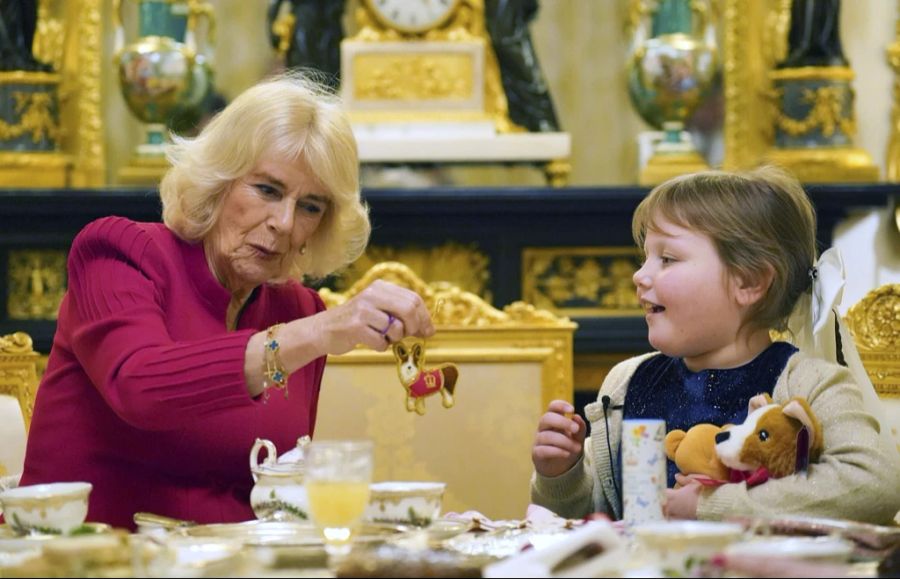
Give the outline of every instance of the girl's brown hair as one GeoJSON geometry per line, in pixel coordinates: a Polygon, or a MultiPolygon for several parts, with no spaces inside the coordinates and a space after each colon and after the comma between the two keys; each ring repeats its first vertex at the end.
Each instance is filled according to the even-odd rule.
{"type": "Polygon", "coordinates": [[[774,274],[766,295],[749,311],[748,319],[754,326],[782,331],[786,329],[787,319],[801,295],[810,288],[810,270],[816,259],[816,218],[811,202],[797,179],[783,169],[767,166],[750,171],[738,173],[711,171],[676,177],[654,188],[636,209],[632,224],[634,241],[643,248],[647,232],[655,227],[655,219],[663,219],[706,235],[712,240],[728,272],[745,280],[757,280],[771,270],[774,274]]]}

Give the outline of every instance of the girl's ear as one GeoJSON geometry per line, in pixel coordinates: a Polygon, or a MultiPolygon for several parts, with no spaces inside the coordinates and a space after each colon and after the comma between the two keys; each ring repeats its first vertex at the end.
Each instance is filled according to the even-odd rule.
{"type": "Polygon", "coordinates": [[[756,303],[765,296],[771,286],[774,276],[774,269],[771,265],[767,264],[763,270],[752,276],[746,276],[736,275],[734,279],[734,284],[735,296],[739,304],[743,306],[750,306],[756,303]]]}

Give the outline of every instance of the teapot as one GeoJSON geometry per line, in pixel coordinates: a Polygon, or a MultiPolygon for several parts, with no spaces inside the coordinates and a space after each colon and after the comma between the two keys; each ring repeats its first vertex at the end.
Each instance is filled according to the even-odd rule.
{"type": "Polygon", "coordinates": [[[308,435],[298,439],[296,447],[278,459],[275,445],[269,440],[257,438],[250,452],[250,468],[255,484],[251,491],[250,498],[251,506],[258,519],[270,521],[309,521],[309,504],[304,484],[305,463],[304,458],[304,447],[311,441],[308,435]],[[259,453],[262,448],[267,449],[267,455],[263,462],[259,462],[259,453]]]}

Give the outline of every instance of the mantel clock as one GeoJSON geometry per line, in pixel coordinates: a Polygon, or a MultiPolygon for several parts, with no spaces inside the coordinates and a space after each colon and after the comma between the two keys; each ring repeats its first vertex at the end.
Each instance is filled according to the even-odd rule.
{"type": "Polygon", "coordinates": [[[423,34],[439,28],[448,22],[458,11],[462,4],[461,0],[363,0],[364,4],[380,24],[401,34],[423,34]]]}
{"type": "Polygon", "coordinates": [[[407,126],[441,127],[445,130],[487,129],[491,131],[508,132],[521,130],[509,120],[507,103],[501,82],[499,67],[486,31],[483,0],[362,0],[355,13],[358,32],[341,43],[342,95],[353,123],[400,123],[407,126]]]}

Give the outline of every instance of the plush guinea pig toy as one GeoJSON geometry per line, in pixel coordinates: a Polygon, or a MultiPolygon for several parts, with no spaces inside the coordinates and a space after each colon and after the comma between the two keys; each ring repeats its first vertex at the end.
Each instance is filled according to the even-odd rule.
{"type": "Polygon", "coordinates": [[[769,395],[763,394],[750,398],[748,416],[742,424],[727,429],[715,435],[716,452],[723,463],[734,471],[739,471],[764,474],[772,478],[778,478],[806,470],[807,465],[819,457],[823,449],[823,437],[820,424],[805,399],[796,396],[783,406],[774,403],[769,395]]]}

